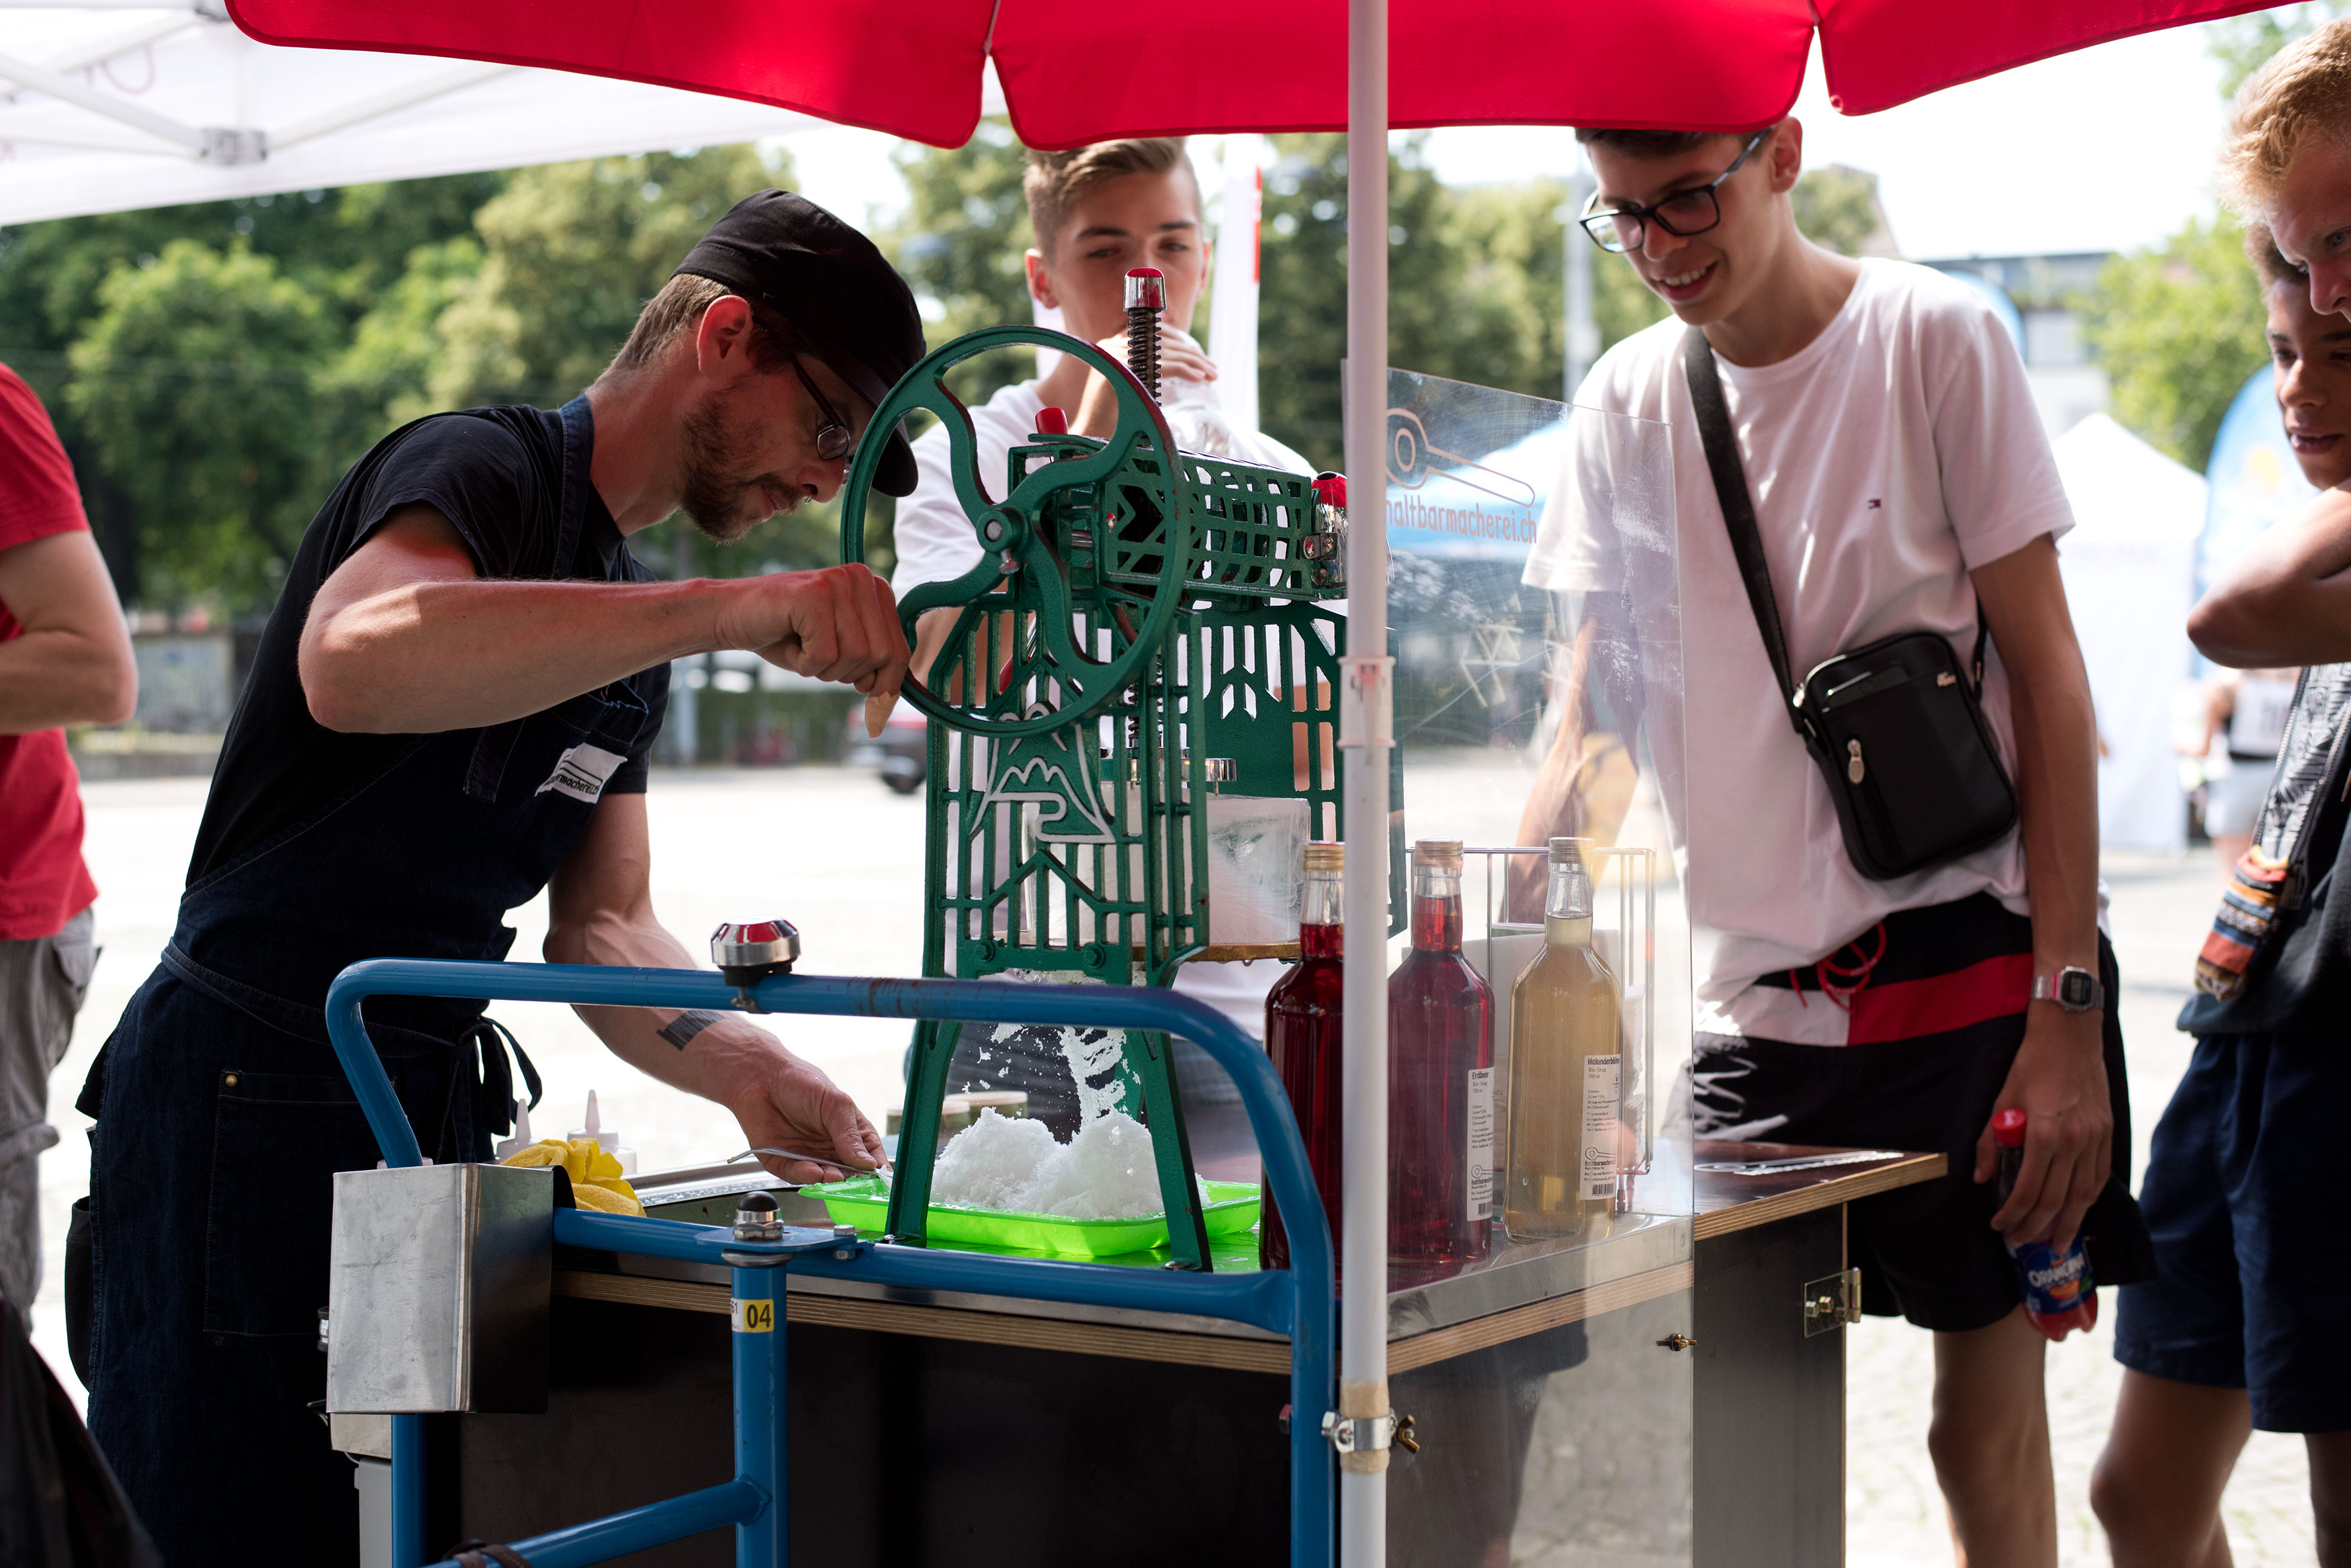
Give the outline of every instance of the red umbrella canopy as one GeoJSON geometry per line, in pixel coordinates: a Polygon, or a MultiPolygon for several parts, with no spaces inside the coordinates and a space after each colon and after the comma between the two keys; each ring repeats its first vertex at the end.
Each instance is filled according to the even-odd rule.
{"type": "MultiPolygon", "coordinates": [[[[263,43],[447,56],[576,71],[747,99],[946,147],[966,142],[979,119],[983,62],[994,58],[1017,132],[1031,147],[1070,147],[1118,136],[1344,129],[1346,0],[1186,0],[1186,4],[1080,5],[1070,0],[699,0],[693,5],[610,0],[229,0],[236,24],[263,43]]],[[[1793,105],[1816,29],[1829,86],[1844,113],[1867,113],[2018,65],[2128,35],[2262,8],[2270,0],[1391,0],[1392,124],[1401,127],[1548,123],[1736,130],[1771,121],[1793,105]]]]}

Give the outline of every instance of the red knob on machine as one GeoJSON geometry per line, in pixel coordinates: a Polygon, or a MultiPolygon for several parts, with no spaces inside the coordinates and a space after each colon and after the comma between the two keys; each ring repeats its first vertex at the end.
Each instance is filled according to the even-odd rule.
{"type": "Polygon", "coordinates": [[[1066,411],[1058,407],[1047,406],[1040,410],[1035,422],[1036,432],[1040,434],[1061,435],[1068,433],[1069,427],[1066,411]]]}
{"type": "Polygon", "coordinates": [[[1141,266],[1126,273],[1125,308],[1132,310],[1138,308],[1164,310],[1166,306],[1164,274],[1159,269],[1141,266]]]}

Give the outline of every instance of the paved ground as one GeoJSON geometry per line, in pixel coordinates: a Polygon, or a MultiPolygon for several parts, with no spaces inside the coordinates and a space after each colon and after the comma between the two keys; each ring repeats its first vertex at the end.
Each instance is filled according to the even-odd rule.
{"type": "MultiPolygon", "coordinates": [[[[812,966],[831,972],[914,973],[918,935],[904,911],[919,896],[923,829],[921,804],[887,794],[870,775],[810,768],[771,773],[656,774],[651,799],[657,908],[691,946],[718,920],[783,912],[802,924],[812,966]]],[[[168,937],[205,787],[200,780],[106,782],[87,786],[89,860],[99,885],[99,935],[106,949],[71,1053],[53,1082],[52,1117],[66,1137],[43,1161],[43,1202],[49,1269],[34,1312],[36,1339],[69,1386],[58,1285],[67,1207],[87,1189],[87,1123],[70,1106],[90,1060],[168,937]]],[[[1924,1439],[1932,1362],[1927,1335],[1874,1319],[1852,1332],[1848,1504],[1850,1562],[1859,1568],[1944,1564],[1952,1561],[1924,1439]]],[[[2109,856],[2139,1154],[2186,1057],[2186,1041],[2170,1028],[2216,889],[2209,857],[2109,856]]],[[[537,1130],[561,1133],[575,1125],[590,1087],[650,1168],[733,1153],[741,1137],[724,1111],[661,1088],[614,1062],[566,1009],[502,1003],[497,1010],[540,1065],[549,1090],[537,1130]]],[[[2050,1377],[2065,1564],[2105,1563],[2104,1544],[2086,1504],[2086,1478],[2105,1433],[2117,1377],[2104,1327],[2090,1344],[2075,1338],[2050,1354],[2050,1377]]],[[[2300,1440],[2257,1434],[2227,1498],[2231,1537],[2240,1564],[2300,1564],[2314,1557],[2300,1440]]],[[[847,1020],[807,1020],[798,1024],[791,1042],[833,1074],[875,1118],[894,1097],[903,1027],[847,1020]]],[[[1432,779],[1416,770],[1415,818],[1444,801],[1444,831],[1507,843],[1524,787],[1512,763],[1490,758],[1432,779]]],[[[514,912],[517,958],[535,957],[546,921],[543,903],[514,912]]]]}

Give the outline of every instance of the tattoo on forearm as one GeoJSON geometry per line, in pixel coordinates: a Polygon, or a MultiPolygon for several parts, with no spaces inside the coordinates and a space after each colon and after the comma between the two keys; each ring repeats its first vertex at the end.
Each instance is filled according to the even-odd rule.
{"type": "Polygon", "coordinates": [[[659,1036],[682,1052],[690,1041],[712,1024],[723,1020],[727,1015],[719,1012],[708,1010],[692,1010],[681,1013],[658,1032],[659,1036]]]}

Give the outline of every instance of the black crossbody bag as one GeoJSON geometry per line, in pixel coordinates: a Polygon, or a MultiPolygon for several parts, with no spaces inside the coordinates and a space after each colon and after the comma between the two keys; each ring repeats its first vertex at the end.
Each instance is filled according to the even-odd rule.
{"type": "Polygon", "coordinates": [[[1966,668],[1945,638],[1925,630],[1897,634],[1834,656],[1794,680],[1761,540],[1711,348],[1700,329],[1691,327],[1684,339],[1684,367],[1709,470],[1753,612],[1792,722],[1828,783],[1848,857],[1862,875],[1879,881],[1903,877],[1951,862],[2000,841],[2018,821],[2016,796],[1980,706],[1987,624],[1980,603],[1975,653],[1966,668]]]}

